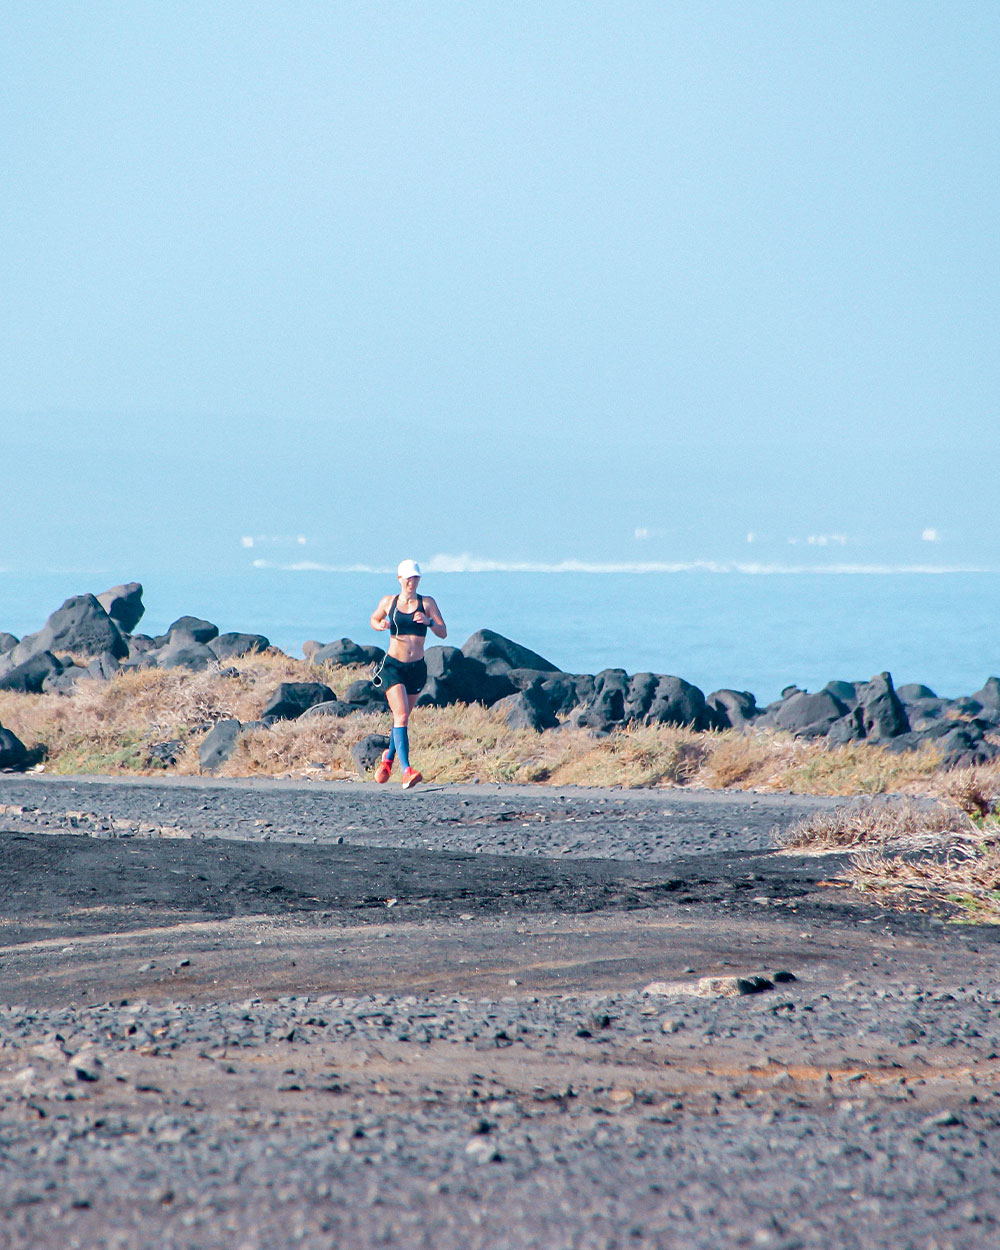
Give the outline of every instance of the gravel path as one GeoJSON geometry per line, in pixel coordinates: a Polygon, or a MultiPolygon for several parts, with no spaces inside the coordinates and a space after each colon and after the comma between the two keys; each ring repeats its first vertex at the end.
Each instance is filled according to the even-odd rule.
{"type": "Polygon", "coordinates": [[[835,884],[841,859],[775,855],[774,832],[816,804],[786,797],[457,788],[406,795],[359,786],[130,782],[0,777],[0,1243],[14,1250],[172,1250],[406,1247],[464,1250],[656,1247],[983,1248],[1000,1244],[1000,1007],[996,929],[947,925],[934,915],[888,913],[835,884]],[[728,997],[722,977],[768,976],[772,989],[728,997]]]}
{"type": "Polygon", "coordinates": [[[6,828],[153,836],[166,825],[171,836],[211,836],[261,841],[342,839],[354,845],[495,853],[503,855],[568,856],[656,861],[707,852],[758,851],[774,847],[774,830],[838,801],[804,796],[713,792],[633,791],[487,785],[423,786],[405,793],[396,785],[381,787],[356,783],[305,783],[267,780],[235,781],[195,778],[160,780],[0,776],[0,820],[6,828]]]}

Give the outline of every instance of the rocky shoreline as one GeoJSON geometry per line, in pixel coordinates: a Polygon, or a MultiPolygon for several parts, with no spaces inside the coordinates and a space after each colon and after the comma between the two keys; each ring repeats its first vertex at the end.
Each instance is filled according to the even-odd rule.
{"type": "MultiPolygon", "coordinates": [[[[609,669],[596,674],[566,674],[539,654],[489,629],[475,632],[461,647],[433,646],[426,649],[429,679],[418,703],[433,707],[476,703],[501,709],[509,726],[550,733],[567,726],[584,728],[599,736],[628,725],[681,725],[697,731],[772,729],[835,746],[868,741],[898,752],[935,748],[943,770],[986,764],[1000,757],[1000,680],[991,676],[980,691],[946,700],[919,683],[896,688],[888,671],[867,680],[833,680],[816,693],[789,686],[775,702],[759,708],[752,692],[723,689],[707,694],[678,676],[609,669]]],[[[85,682],[107,682],[119,673],[148,668],[227,672],[227,661],[271,648],[267,637],[256,633],[221,632],[214,623],[192,616],[180,616],[161,637],[134,632],[143,614],[141,584],[131,583],[101,593],[74,596],[53,612],[39,632],[21,639],[0,632],[0,690],[71,695],[85,682]]],[[[202,768],[211,771],[230,757],[242,732],[305,716],[342,716],[385,709],[384,695],[361,676],[338,697],[324,680],[281,682],[257,720],[244,723],[230,719],[204,726],[211,730],[200,749],[202,768]]],[[[384,652],[344,638],[330,643],[305,642],[305,664],[322,674],[322,665],[355,666],[377,663],[384,652]]],[[[0,726],[0,768],[24,769],[33,761],[27,747],[9,730],[0,726]]],[[[386,744],[377,734],[353,748],[357,768],[363,775],[386,744]]],[[[159,744],[162,764],[170,767],[172,742],[159,744]]]]}

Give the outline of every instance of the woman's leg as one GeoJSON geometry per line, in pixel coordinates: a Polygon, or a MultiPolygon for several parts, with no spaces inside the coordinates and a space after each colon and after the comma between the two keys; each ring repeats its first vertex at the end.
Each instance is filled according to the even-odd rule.
{"type": "MultiPolygon", "coordinates": [[[[422,775],[416,768],[404,764],[403,783],[403,788],[408,789],[423,780],[422,775]]],[[[408,692],[408,712],[412,710],[417,701],[417,694],[408,692]]],[[[408,727],[395,731],[404,736],[406,748],[408,753],[408,727]]]]}
{"type": "Polygon", "coordinates": [[[404,771],[410,767],[408,752],[408,723],[411,706],[410,697],[401,682],[386,690],[386,699],[393,716],[393,725],[389,759],[398,754],[404,771]]]}

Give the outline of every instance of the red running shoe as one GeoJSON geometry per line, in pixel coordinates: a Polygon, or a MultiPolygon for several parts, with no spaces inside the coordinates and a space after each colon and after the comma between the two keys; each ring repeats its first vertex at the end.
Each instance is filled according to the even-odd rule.
{"type": "Polygon", "coordinates": [[[391,774],[393,765],[393,761],[388,758],[388,754],[386,751],[383,755],[375,775],[376,783],[383,784],[389,781],[391,774]]]}
{"type": "Polygon", "coordinates": [[[407,789],[411,788],[423,780],[421,773],[414,768],[411,767],[404,770],[402,784],[402,788],[407,789]]]}

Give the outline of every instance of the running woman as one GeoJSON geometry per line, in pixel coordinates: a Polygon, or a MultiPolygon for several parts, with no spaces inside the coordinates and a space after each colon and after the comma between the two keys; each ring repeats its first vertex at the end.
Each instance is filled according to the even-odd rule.
{"type": "Polygon", "coordinates": [[[428,628],[440,639],[447,638],[447,630],[440,611],[434,599],[417,593],[422,570],[414,560],[404,560],[398,565],[397,574],[401,588],[399,594],[383,596],[370,619],[372,629],[391,633],[386,656],[373,675],[373,683],[383,690],[393,717],[393,728],[389,748],[384,754],[376,773],[376,782],[383,784],[388,782],[397,754],[402,767],[402,787],[408,790],[421,781],[423,776],[409,762],[408,723],[410,713],[427,679],[427,670],[424,658],[424,641],[428,628]]]}

